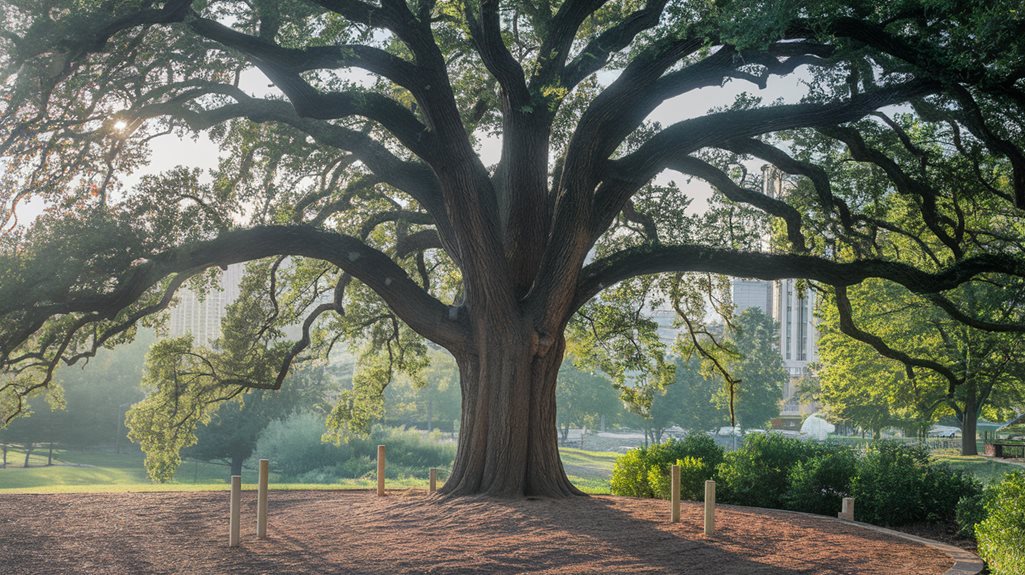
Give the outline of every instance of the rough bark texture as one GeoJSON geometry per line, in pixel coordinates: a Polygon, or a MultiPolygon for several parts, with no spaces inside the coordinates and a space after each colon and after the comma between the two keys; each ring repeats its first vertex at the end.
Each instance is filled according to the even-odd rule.
{"type": "Polygon", "coordinates": [[[961,455],[978,455],[977,444],[978,407],[976,403],[974,391],[975,385],[970,385],[966,391],[968,396],[962,418],[962,438],[961,455]]]}
{"type": "Polygon", "coordinates": [[[529,330],[508,328],[488,331],[474,352],[457,357],[462,388],[462,413],[458,450],[452,473],[441,492],[445,495],[481,494],[504,497],[524,495],[547,496],[583,495],[568,481],[558,453],[555,389],[558,371],[563,356],[564,344],[561,340],[543,355],[539,354],[536,342],[532,341],[529,330]]]}

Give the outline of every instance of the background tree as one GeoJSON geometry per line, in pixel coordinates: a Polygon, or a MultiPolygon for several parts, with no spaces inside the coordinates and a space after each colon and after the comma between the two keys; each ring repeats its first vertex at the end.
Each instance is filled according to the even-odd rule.
{"type": "MultiPolygon", "coordinates": [[[[262,431],[273,422],[282,420],[297,412],[313,409],[321,399],[326,387],[323,368],[308,368],[295,373],[289,380],[289,385],[283,386],[281,390],[255,390],[243,396],[242,400],[223,403],[212,416],[210,422],[196,429],[196,445],[183,451],[183,455],[204,461],[223,460],[229,462],[229,475],[241,475],[243,463],[252,456],[262,431]]],[[[157,477],[163,481],[171,477],[157,477]]]]}
{"type": "MultiPolygon", "coordinates": [[[[820,344],[820,356],[823,361],[821,398],[832,411],[870,423],[867,427],[876,431],[882,426],[902,421],[920,421],[927,425],[945,415],[954,414],[962,428],[962,455],[977,455],[977,420],[983,414],[994,420],[1005,420],[1025,403],[1025,340],[1017,332],[988,332],[954,321],[941,310],[917,299],[888,283],[872,281],[849,291],[849,297],[856,311],[855,317],[860,326],[892,342],[895,349],[934,362],[957,375],[964,382],[951,394],[947,394],[947,381],[933,370],[910,376],[900,362],[879,357],[870,346],[840,333],[837,314],[828,306],[823,313],[823,338],[820,344]],[[874,407],[876,414],[866,413],[874,407]]],[[[1021,290],[1015,287],[980,281],[966,284],[948,296],[951,303],[995,324],[1014,314],[1021,305],[1021,290]]]]}
{"type": "MultiPolygon", "coordinates": [[[[737,316],[731,343],[735,351],[731,358],[729,369],[733,377],[737,380],[733,400],[733,408],[737,423],[744,429],[765,428],[771,419],[779,416],[783,394],[783,387],[788,377],[777,344],[777,328],[773,319],[757,308],[749,308],[737,316]]],[[[719,407],[729,410],[729,386],[720,386],[717,396],[719,407]]]]}
{"type": "Polygon", "coordinates": [[[101,350],[90,362],[61,372],[51,397],[38,397],[31,404],[31,417],[16,420],[9,426],[0,430],[0,442],[19,444],[26,450],[26,463],[31,451],[41,446],[49,450],[54,444],[61,449],[105,448],[127,443],[127,430],[122,423],[124,413],[130,404],[143,398],[137,384],[141,377],[146,347],[154,340],[153,333],[147,330],[129,344],[113,350],[101,350]]]}
{"type": "MultiPolygon", "coordinates": [[[[596,332],[608,351],[633,350],[601,361],[616,386],[634,368],[645,386],[664,387],[672,377],[648,325],[625,329],[620,321],[659,296],[672,298],[692,331],[700,331],[706,303],[723,295],[674,288],[723,285],[715,277],[806,278],[834,290],[845,325],[852,318],[844,290],[869,278],[889,279],[911,292],[937,296],[981,276],[1002,281],[1023,276],[1021,210],[1025,205],[1023,17],[1017,0],[981,4],[908,2],[590,2],[327,0],[302,3],[174,0],[97,2],[4,3],[0,58],[0,149],[4,155],[0,255],[0,413],[9,422],[28,398],[45,392],[59,363],[74,363],[129,336],[135,323],[166,308],[178,286],[209,281],[209,270],[236,262],[256,261],[243,312],[219,351],[166,344],[149,360],[163,383],[146,407],[165,427],[152,435],[172,450],[186,443],[219,402],[248,388],[279,387],[293,362],[328,353],[340,338],[360,352],[351,392],[342,394],[328,421],[341,433],[361,433],[380,416],[383,389],[397,371],[414,376],[425,368],[425,338],[450,351],[459,367],[462,404],[460,445],[445,494],[578,494],[564,474],[557,452],[555,390],[567,337],[596,332]],[[220,163],[209,180],[188,167],[128,180],[163,134],[204,134],[221,148],[220,163]],[[800,97],[765,104],[756,96],[720,90],[713,111],[675,110],[658,123],[670,100],[729,83],[757,89],[797,71],[803,79],[800,97]],[[721,197],[705,214],[686,210],[690,200],[677,186],[655,178],[667,169],[708,182],[721,197]],[[797,181],[796,193],[780,198],[762,195],[755,162],[771,164],[797,181]],[[30,224],[16,227],[17,205],[30,196],[49,208],[30,224]],[[883,111],[908,108],[930,131],[908,129],[883,111]],[[287,342],[280,326],[303,324],[299,342],[287,342]],[[776,230],[771,249],[761,250],[762,229],[776,230]],[[893,238],[928,238],[910,246],[893,238]],[[927,140],[943,144],[920,154],[927,140]],[[869,171],[873,183],[850,175],[869,171]]],[[[1023,331],[1020,313],[996,325],[946,304],[948,316],[985,329],[1023,331]]],[[[882,342],[875,349],[916,369],[929,369],[923,359],[904,356],[882,342]]],[[[956,373],[945,373],[952,396],[963,383],[956,373]]],[[[874,342],[872,334],[849,327],[843,331],[874,342]]]]}
{"type": "Polygon", "coordinates": [[[702,371],[699,359],[695,356],[688,360],[677,357],[675,363],[675,380],[661,393],[656,393],[651,403],[650,416],[645,421],[644,427],[650,430],[653,441],[660,442],[665,429],[675,425],[691,432],[703,432],[716,427],[728,420],[728,414],[714,402],[723,387],[722,382],[702,371]]]}
{"type": "Polygon", "coordinates": [[[452,357],[446,352],[434,349],[430,354],[430,365],[426,370],[420,384],[414,378],[402,377],[391,383],[385,391],[385,423],[391,425],[411,425],[428,430],[439,429],[452,432],[459,418],[461,401],[460,395],[458,369],[452,357]]]}
{"type": "Polygon", "coordinates": [[[562,439],[566,441],[571,426],[598,430],[603,422],[610,423],[622,410],[621,401],[607,378],[598,373],[582,371],[568,359],[560,369],[556,396],[557,408],[557,421],[562,433],[562,439]]]}

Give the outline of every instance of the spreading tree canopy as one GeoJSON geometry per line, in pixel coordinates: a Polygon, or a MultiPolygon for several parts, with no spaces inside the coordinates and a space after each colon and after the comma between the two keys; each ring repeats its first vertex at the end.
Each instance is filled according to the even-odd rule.
{"type": "Polygon", "coordinates": [[[671,299],[687,327],[700,334],[707,304],[727,306],[720,277],[801,278],[834,292],[841,328],[916,372],[933,369],[956,391],[964,374],[899,349],[854,323],[846,289],[871,277],[897,285],[976,329],[1021,332],[1021,309],[997,320],[976,317],[949,295],[976,281],[1019,290],[1025,197],[1025,15],[1019,1],[897,0],[893,1],[439,0],[10,0],[1,5],[0,226],[0,414],[6,420],[51,383],[55,369],[130,338],[140,320],[155,322],[185,282],[199,290],[217,267],[251,260],[251,277],[218,349],[190,350],[161,362],[175,414],[164,419],[187,432],[219,400],[248,388],[281,386],[292,361],[327,352],[339,338],[362,345],[352,389],[340,398],[329,420],[341,434],[365,428],[393,371],[422,372],[427,340],[452,352],[461,374],[461,441],[445,494],[574,494],[556,453],[555,383],[569,335],[631,396],[638,386],[672,381],[655,332],[637,303],[671,299]],[[222,152],[210,175],[187,166],[138,177],[164,133],[209,138],[222,152]],[[690,209],[689,193],[658,175],[668,171],[710,184],[717,192],[706,210],[690,209]],[[799,97],[763,102],[757,91],[787,75],[799,97]],[[760,194],[762,173],[785,172],[787,193],[760,194]],[[30,198],[48,208],[29,225],[17,224],[18,205],[30,198]],[[698,92],[712,101],[712,110],[671,105],[698,92]],[[299,342],[286,341],[282,326],[302,324],[299,342]],[[660,123],[651,119],[660,109],[673,117],[660,123]]]}
{"type": "MultiPolygon", "coordinates": [[[[819,348],[822,361],[820,398],[830,410],[852,422],[876,429],[888,419],[900,419],[930,423],[942,415],[954,415],[962,427],[962,455],[977,455],[977,421],[983,415],[994,421],[1008,421],[1025,403],[1025,343],[1021,333],[978,330],[953,320],[940,309],[916,300],[919,296],[898,289],[891,284],[878,285],[878,280],[872,280],[848,291],[859,326],[887,340],[900,342],[901,349],[935,362],[960,375],[962,381],[953,394],[948,394],[943,376],[931,369],[909,382],[899,361],[880,357],[865,343],[854,344],[837,330],[838,318],[834,308],[827,308],[822,326],[826,332],[819,348]]],[[[997,322],[1013,314],[1023,302],[997,286],[972,282],[956,293],[958,305],[978,317],[997,322]]]]}

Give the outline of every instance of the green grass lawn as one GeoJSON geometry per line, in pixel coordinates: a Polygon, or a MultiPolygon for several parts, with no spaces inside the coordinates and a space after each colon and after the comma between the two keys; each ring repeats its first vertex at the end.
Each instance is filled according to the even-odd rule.
{"type": "Polygon", "coordinates": [[[1025,469],[1021,466],[1007,463],[983,456],[961,456],[957,450],[937,450],[932,453],[935,461],[944,463],[955,469],[961,469],[973,474],[986,485],[1000,480],[1005,474],[1025,469]]]}
{"type": "MultiPolygon", "coordinates": [[[[0,470],[0,493],[126,492],[223,490],[228,488],[228,466],[187,461],[182,464],[174,481],[162,484],[149,481],[140,454],[118,454],[101,452],[54,451],[54,466],[46,466],[46,450],[31,455],[29,468],[22,468],[25,453],[11,449],[8,453],[9,468],[0,470]]],[[[609,477],[616,454],[564,448],[560,450],[569,478],[583,491],[596,494],[609,493],[609,477]]],[[[274,489],[370,489],[376,486],[375,479],[347,479],[336,483],[320,484],[280,483],[277,475],[272,472],[270,477],[274,489]]],[[[427,488],[427,479],[405,478],[388,480],[388,488],[427,488]]],[[[244,488],[254,488],[257,477],[256,468],[245,467],[243,471],[244,488]]]]}
{"type": "Polygon", "coordinates": [[[610,494],[610,487],[609,480],[614,462],[620,454],[609,452],[596,452],[564,447],[559,450],[567,474],[572,481],[580,490],[593,494],[610,494]]]}
{"type": "MultiPolygon", "coordinates": [[[[29,468],[22,467],[24,460],[23,452],[12,450],[8,454],[8,469],[0,469],[0,492],[15,490],[54,491],[72,491],[79,487],[122,486],[126,485],[164,487],[172,489],[188,484],[227,484],[227,466],[205,463],[186,462],[182,466],[175,482],[162,486],[150,483],[140,455],[97,452],[55,451],[53,466],[46,466],[46,451],[32,454],[29,468]]],[[[244,470],[244,481],[256,481],[256,470],[244,470]]]]}

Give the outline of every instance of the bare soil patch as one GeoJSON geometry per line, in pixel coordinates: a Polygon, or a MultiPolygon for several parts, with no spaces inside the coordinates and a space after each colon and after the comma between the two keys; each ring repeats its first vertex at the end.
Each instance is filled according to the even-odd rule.
{"type": "Polygon", "coordinates": [[[871,574],[941,575],[953,562],[942,552],[838,522],[782,512],[721,506],[717,518],[719,530],[711,539],[701,535],[701,504],[683,504],[681,524],[669,524],[668,502],[616,497],[517,500],[467,499],[445,501],[416,491],[394,492],[383,498],[359,491],[271,492],[269,540],[255,539],[255,492],[243,493],[242,547],[231,549],[226,546],[228,496],[226,492],[20,495],[0,496],[0,573],[9,574],[374,574],[676,574],[871,574]]]}

